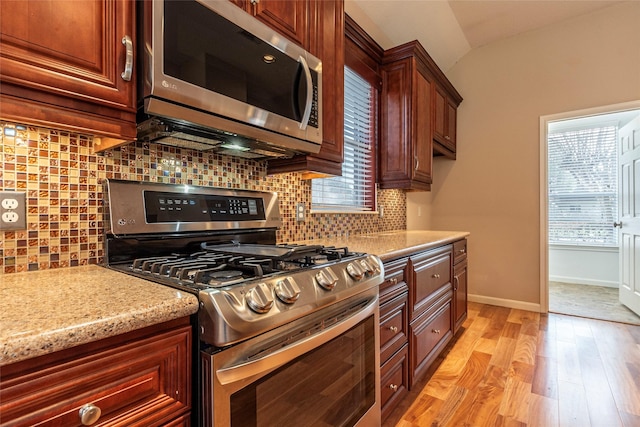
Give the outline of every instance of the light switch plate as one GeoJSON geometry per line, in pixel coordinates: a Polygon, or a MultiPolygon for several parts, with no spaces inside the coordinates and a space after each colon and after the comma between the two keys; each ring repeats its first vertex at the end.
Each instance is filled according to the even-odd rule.
{"type": "Polygon", "coordinates": [[[26,230],[26,196],[24,192],[8,191],[0,191],[0,230],[26,230]]]}

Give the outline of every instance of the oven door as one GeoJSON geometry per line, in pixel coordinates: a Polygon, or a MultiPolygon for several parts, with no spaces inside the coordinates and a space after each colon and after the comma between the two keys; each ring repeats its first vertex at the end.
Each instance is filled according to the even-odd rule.
{"type": "Polygon", "coordinates": [[[380,426],[379,333],[379,318],[377,288],[364,295],[357,296],[253,339],[217,352],[202,352],[203,369],[204,425],[217,427],[314,426],[380,426]]]}

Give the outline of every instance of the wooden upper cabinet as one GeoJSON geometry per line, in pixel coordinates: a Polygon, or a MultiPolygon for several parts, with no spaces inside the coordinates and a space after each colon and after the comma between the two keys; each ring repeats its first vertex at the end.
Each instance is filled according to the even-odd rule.
{"type": "Polygon", "coordinates": [[[240,7],[297,44],[306,48],[309,42],[309,0],[304,0],[229,0],[240,7]]]}
{"type": "MultiPolygon", "coordinates": [[[[0,97],[2,119],[24,123],[66,129],[124,140],[136,138],[135,101],[135,69],[128,81],[122,77],[127,57],[127,44],[122,40],[127,35],[131,41],[130,46],[135,46],[135,0],[82,1],[43,0],[39,1],[0,1],[0,97]]],[[[133,50],[129,50],[133,64],[133,50]]]]}
{"type": "MultiPolygon", "coordinates": [[[[309,32],[308,44],[304,46],[312,54],[322,60],[323,139],[320,152],[312,155],[302,155],[289,159],[276,159],[268,161],[268,173],[299,172],[306,172],[312,175],[341,175],[343,158],[344,100],[345,27],[344,8],[344,0],[310,0],[309,2],[301,1],[268,2],[266,3],[308,4],[309,32]]],[[[279,30],[276,26],[270,24],[274,29],[279,30]]]]}
{"type": "Polygon", "coordinates": [[[452,159],[456,159],[457,112],[457,108],[462,99],[455,89],[446,89],[440,84],[436,84],[433,91],[434,103],[434,127],[433,131],[434,149],[434,155],[443,155],[452,159]]]}
{"type": "Polygon", "coordinates": [[[393,49],[385,51],[383,62],[383,89],[381,105],[381,138],[379,150],[379,182],[381,189],[398,188],[410,190],[430,190],[432,179],[432,102],[433,78],[428,69],[424,60],[427,54],[418,42],[411,42],[393,49]]]}

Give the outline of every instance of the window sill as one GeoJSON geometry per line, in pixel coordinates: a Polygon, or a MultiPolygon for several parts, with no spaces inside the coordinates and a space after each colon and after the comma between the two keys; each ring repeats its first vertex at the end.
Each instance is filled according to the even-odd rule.
{"type": "Polygon", "coordinates": [[[308,212],[312,215],[327,214],[348,214],[369,215],[379,215],[379,211],[369,211],[347,210],[314,210],[312,209],[308,212]]]}

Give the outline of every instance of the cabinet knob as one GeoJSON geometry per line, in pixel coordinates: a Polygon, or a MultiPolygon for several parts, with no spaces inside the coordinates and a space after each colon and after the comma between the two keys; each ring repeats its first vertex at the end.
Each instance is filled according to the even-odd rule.
{"type": "Polygon", "coordinates": [[[97,422],[101,415],[101,409],[97,406],[93,404],[86,404],[80,408],[79,412],[80,420],[82,425],[89,426],[97,422]]]}
{"type": "Polygon", "coordinates": [[[614,228],[617,227],[622,228],[622,222],[614,222],[613,224],[614,228]]]}
{"type": "Polygon", "coordinates": [[[432,329],[432,333],[439,334],[440,334],[441,331],[438,329],[432,329]]]}
{"type": "Polygon", "coordinates": [[[445,138],[447,140],[451,140],[450,136],[448,135],[446,135],[445,138]]]}
{"type": "Polygon", "coordinates": [[[433,274],[432,277],[432,278],[436,278],[436,279],[440,278],[440,275],[436,273],[437,274],[433,274]]]}
{"type": "Polygon", "coordinates": [[[133,45],[131,37],[126,34],[122,39],[122,43],[125,47],[126,54],[124,70],[121,74],[121,78],[126,81],[130,81],[132,76],[133,60],[133,45]]]}
{"type": "Polygon", "coordinates": [[[393,392],[394,390],[394,392],[398,390],[398,386],[394,384],[390,384],[389,387],[393,392]]]}
{"type": "Polygon", "coordinates": [[[394,326],[390,326],[389,329],[391,331],[394,333],[397,333],[398,332],[398,328],[394,326]]]}

